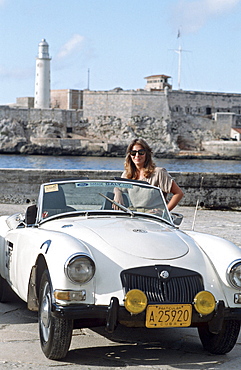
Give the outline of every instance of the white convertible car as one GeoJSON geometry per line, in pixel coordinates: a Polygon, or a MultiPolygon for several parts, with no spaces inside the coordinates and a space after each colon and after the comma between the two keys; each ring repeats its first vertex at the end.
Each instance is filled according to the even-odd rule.
{"type": "Polygon", "coordinates": [[[37,205],[29,206],[25,215],[18,214],[0,217],[0,302],[8,300],[8,285],[23,300],[27,303],[29,309],[39,311],[39,330],[41,346],[45,356],[51,359],[65,358],[70,345],[73,328],[104,326],[108,332],[113,332],[118,324],[129,327],[158,328],[162,329],[176,327],[197,327],[203,347],[211,353],[222,354],[229,352],[235,345],[240,330],[241,310],[241,250],[229,241],[202,233],[180,231],[176,225],[180,222],[178,214],[169,214],[161,190],[144,182],[120,179],[110,180],[100,180],[77,179],[73,180],[54,180],[41,186],[37,205]]]}

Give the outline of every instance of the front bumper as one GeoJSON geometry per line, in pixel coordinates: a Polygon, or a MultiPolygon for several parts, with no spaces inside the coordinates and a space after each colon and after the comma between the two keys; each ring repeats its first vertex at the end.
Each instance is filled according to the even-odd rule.
{"type": "MultiPolygon", "coordinates": [[[[102,306],[84,304],[65,306],[60,306],[56,304],[52,304],[52,314],[56,317],[80,321],[81,323],[81,327],[87,327],[96,326],[96,322],[98,321],[100,325],[106,326],[107,332],[113,332],[116,327],[119,323],[129,327],[145,327],[145,318],[146,314],[145,311],[136,315],[130,313],[122,306],[120,306],[117,298],[113,297],[110,302],[109,306],[100,305],[102,306]]],[[[193,306],[191,326],[196,327],[208,322],[210,331],[217,334],[221,329],[223,320],[236,320],[241,321],[241,308],[226,308],[223,301],[219,301],[214,312],[205,316],[200,315],[193,306]]]]}

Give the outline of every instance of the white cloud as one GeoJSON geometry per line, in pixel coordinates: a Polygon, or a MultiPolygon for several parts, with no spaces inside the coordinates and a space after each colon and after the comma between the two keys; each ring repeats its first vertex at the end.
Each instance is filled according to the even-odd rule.
{"type": "Polygon", "coordinates": [[[218,13],[222,13],[233,9],[240,1],[241,0],[205,0],[203,4],[207,6],[208,13],[209,11],[210,15],[218,13]]]}
{"type": "Polygon", "coordinates": [[[25,80],[26,78],[30,78],[34,75],[34,71],[33,68],[27,68],[23,69],[15,68],[7,68],[3,65],[0,65],[0,77],[3,79],[14,79],[25,80]]]}
{"type": "Polygon", "coordinates": [[[84,37],[78,34],[74,34],[60,49],[60,50],[57,55],[57,58],[60,59],[64,58],[77,51],[81,48],[84,41],[84,37]]]}
{"type": "Polygon", "coordinates": [[[211,17],[216,17],[232,11],[235,7],[241,0],[179,0],[176,6],[174,12],[175,16],[175,21],[178,21],[182,26],[182,30],[187,33],[194,32],[201,28],[211,17]]]}

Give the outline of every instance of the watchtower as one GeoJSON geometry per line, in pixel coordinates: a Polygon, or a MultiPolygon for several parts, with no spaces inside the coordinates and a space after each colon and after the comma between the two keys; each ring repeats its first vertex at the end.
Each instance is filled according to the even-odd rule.
{"type": "Polygon", "coordinates": [[[166,86],[171,90],[173,86],[168,83],[168,78],[169,80],[170,76],[162,75],[152,75],[144,78],[147,80],[147,83],[144,90],[151,91],[155,90],[164,91],[164,90],[166,86]]]}

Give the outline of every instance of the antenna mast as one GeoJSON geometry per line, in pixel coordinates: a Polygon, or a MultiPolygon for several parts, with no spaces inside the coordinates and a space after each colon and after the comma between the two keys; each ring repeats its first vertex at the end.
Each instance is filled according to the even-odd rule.
{"type": "Polygon", "coordinates": [[[90,84],[90,69],[88,68],[87,82],[87,90],[89,90],[90,84]]]}
{"type": "Polygon", "coordinates": [[[181,57],[182,49],[180,44],[178,50],[174,50],[178,53],[178,90],[180,90],[181,80],[181,57]]]}
{"type": "Polygon", "coordinates": [[[179,38],[179,45],[178,50],[175,50],[175,51],[178,55],[178,90],[180,90],[181,82],[181,58],[182,54],[181,39],[181,33],[179,28],[177,38],[179,38]]]}
{"type": "Polygon", "coordinates": [[[192,231],[194,231],[194,227],[196,219],[197,212],[199,204],[199,199],[202,188],[204,178],[202,175],[200,185],[199,195],[197,200],[195,209],[193,222],[192,227],[192,231]]]}
{"type": "Polygon", "coordinates": [[[182,89],[181,88],[181,67],[182,57],[182,53],[183,51],[187,52],[190,50],[186,50],[182,49],[181,44],[181,33],[179,28],[177,38],[179,38],[179,45],[178,50],[174,50],[178,55],[178,90],[182,89]]]}

